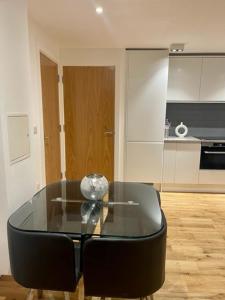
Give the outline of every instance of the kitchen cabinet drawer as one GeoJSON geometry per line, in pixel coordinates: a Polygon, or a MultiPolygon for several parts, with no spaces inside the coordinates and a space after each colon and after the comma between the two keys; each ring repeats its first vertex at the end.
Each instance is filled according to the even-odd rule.
{"type": "Polygon", "coordinates": [[[126,151],[127,151],[125,175],[126,181],[145,182],[150,183],[160,183],[162,179],[163,155],[163,143],[128,142],[126,151]]]}
{"type": "Polygon", "coordinates": [[[200,100],[203,101],[225,101],[225,57],[209,57],[207,58],[203,58],[202,75],[201,81],[200,96],[200,100]]]}
{"type": "Polygon", "coordinates": [[[164,137],[164,130],[166,107],[167,81],[168,81],[168,69],[169,59],[167,50],[130,50],[126,52],[128,57],[127,76],[126,113],[127,117],[126,131],[127,141],[143,141],[162,142],[164,137]]]}
{"type": "Polygon", "coordinates": [[[179,142],[175,143],[169,142],[171,143],[165,143],[164,152],[163,176],[163,183],[187,184],[198,184],[199,169],[200,161],[200,156],[201,144],[196,142],[192,143],[191,142],[185,143],[179,142]]]}
{"type": "Polygon", "coordinates": [[[199,101],[199,95],[201,75],[202,59],[201,57],[171,57],[169,60],[169,66],[168,87],[168,91],[167,100],[172,101],[199,101]]]}

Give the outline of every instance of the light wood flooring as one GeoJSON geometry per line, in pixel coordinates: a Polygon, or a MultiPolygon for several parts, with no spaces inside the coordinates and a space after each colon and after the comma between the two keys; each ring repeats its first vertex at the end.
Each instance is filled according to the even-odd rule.
{"type": "MultiPolygon", "coordinates": [[[[164,285],[161,290],[154,295],[154,300],[184,300],[182,299],[207,300],[211,299],[218,300],[225,300],[225,195],[221,194],[203,194],[181,193],[161,193],[162,203],[162,207],[166,216],[168,224],[167,254],[166,271],[166,280],[164,285]]],[[[19,286],[10,277],[3,277],[0,281],[0,300],[24,300],[27,293],[27,290],[19,286]]],[[[63,293],[53,293],[56,300],[63,299],[63,293]]],[[[78,300],[78,292],[71,294],[71,300],[78,300]]],[[[82,281],[81,283],[80,290],[82,289],[82,281]]]]}

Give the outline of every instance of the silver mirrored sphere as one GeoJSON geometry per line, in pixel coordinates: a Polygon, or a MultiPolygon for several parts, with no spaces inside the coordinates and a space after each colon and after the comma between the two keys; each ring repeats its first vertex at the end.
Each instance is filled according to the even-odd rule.
{"type": "Polygon", "coordinates": [[[92,200],[102,200],[105,195],[108,191],[108,189],[109,185],[107,180],[106,177],[100,174],[91,174],[87,175],[82,179],[81,184],[80,186],[82,195],[87,199],[92,200]]]}

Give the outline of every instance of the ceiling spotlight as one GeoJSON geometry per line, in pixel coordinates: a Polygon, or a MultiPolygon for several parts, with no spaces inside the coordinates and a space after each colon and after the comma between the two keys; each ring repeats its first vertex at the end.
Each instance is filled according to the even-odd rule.
{"type": "Polygon", "coordinates": [[[171,52],[183,52],[184,50],[184,44],[178,43],[180,44],[176,43],[178,44],[171,44],[170,49],[171,52]]]}
{"type": "Polygon", "coordinates": [[[98,14],[102,14],[103,12],[103,8],[101,6],[97,6],[99,7],[96,7],[96,13],[98,14]]]}

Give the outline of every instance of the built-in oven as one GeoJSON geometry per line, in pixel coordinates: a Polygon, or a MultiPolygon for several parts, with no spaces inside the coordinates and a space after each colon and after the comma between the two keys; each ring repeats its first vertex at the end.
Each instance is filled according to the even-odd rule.
{"type": "Polygon", "coordinates": [[[200,165],[200,169],[220,170],[225,170],[225,142],[202,142],[201,145],[201,152],[200,165]]]}

